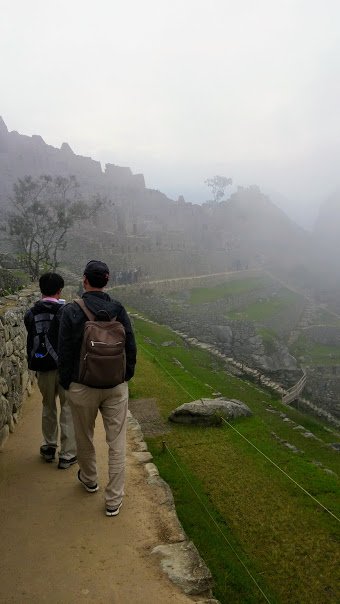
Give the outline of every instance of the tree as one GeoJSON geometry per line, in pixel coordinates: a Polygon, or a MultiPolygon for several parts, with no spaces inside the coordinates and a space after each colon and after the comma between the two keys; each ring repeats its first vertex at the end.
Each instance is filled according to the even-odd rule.
{"type": "Polygon", "coordinates": [[[58,253],[66,247],[66,236],[69,230],[78,222],[89,219],[95,216],[104,203],[99,196],[93,198],[90,203],[84,202],[79,191],[79,186],[74,176],[67,177],[54,177],[47,175],[34,180],[30,175],[18,180],[13,187],[14,195],[11,199],[13,206],[13,210],[8,217],[8,222],[10,233],[16,240],[21,264],[33,280],[37,279],[42,269],[55,271],[58,266],[58,253]]]}
{"type": "Polygon", "coordinates": [[[206,185],[210,188],[213,198],[213,203],[217,203],[221,201],[225,195],[225,191],[226,187],[232,185],[232,180],[233,179],[217,175],[215,177],[209,178],[204,181],[206,185]]]}

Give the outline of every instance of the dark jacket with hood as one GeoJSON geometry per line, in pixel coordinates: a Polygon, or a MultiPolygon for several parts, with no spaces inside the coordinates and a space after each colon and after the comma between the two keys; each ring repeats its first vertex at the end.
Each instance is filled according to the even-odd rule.
{"type": "MultiPolygon", "coordinates": [[[[56,359],[58,348],[58,335],[60,320],[64,307],[56,299],[54,303],[50,300],[46,301],[43,298],[34,304],[25,314],[24,318],[24,322],[27,332],[27,355],[29,368],[32,369],[31,364],[32,352],[34,344],[34,337],[35,333],[34,326],[34,317],[37,315],[41,315],[41,320],[45,319],[46,323],[46,327],[50,327],[49,334],[49,339],[52,347],[55,353],[55,359],[56,359]],[[51,322],[52,317],[53,317],[53,321],[51,322]]],[[[49,369],[57,369],[57,360],[53,364],[49,369]]]]}
{"type": "MultiPolygon", "coordinates": [[[[78,304],[73,302],[66,305],[63,310],[59,333],[58,359],[59,377],[59,381],[62,387],[67,390],[72,382],[79,382],[79,372],[80,352],[85,324],[88,319],[78,304]]],[[[110,318],[114,317],[125,327],[126,340],[125,344],[126,360],[126,371],[125,380],[127,381],[133,378],[136,361],[136,344],[129,317],[125,309],[120,302],[111,299],[109,295],[102,291],[92,291],[83,293],[82,298],[89,310],[95,315],[101,310],[105,310],[110,318]]]]}

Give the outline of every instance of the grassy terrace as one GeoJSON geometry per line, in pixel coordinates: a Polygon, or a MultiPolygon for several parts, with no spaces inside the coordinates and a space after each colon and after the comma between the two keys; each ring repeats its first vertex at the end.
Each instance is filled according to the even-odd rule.
{"type": "Polygon", "coordinates": [[[321,423],[292,409],[288,409],[269,393],[226,373],[221,363],[205,352],[188,346],[170,330],[136,320],[135,325],[139,347],[137,373],[131,384],[131,398],[154,397],[164,421],[172,410],[182,403],[219,392],[228,397],[243,400],[252,410],[254,417],[232,422],[238,433],[227,425],[215,429],[171,424],[171,430],[162,436],[148,439],[148,445],[162,476],[171,486],[175,499],[177,512],[187,534],[195,543],[214,576],[216,597],[223,603],[254,603],[267,601],[278,603],[324,603],[340,601],[339,580],[340,555],[339,546],[339,522],[302,491],[241,437],[246,438],[335,515],[340,516],[339,491],[339,454],[328,446],[340,438],[326,430],[321,423]],[[294,421],[311,431],[319,440],[306,438],[278,414],[283,411],[294,421]],[[295,454],[274,438],[273,433],[297,447],[300,452],[295,454]],[[171,346],[162,347],[163,341],[174,342],[171,346]],[[171,452],[162,450],[162,439],[171,452]]]}
{"type": "Polygon", "coordinates": [[[260,292],[266,284],[266,280],[263,278],[249,278],[245,279],[239,279],[229,280],[213,287],[196,287],[190,290],[190,304],[199,304],[211,302],[232,296],[240,295],[252,291],[257,290],[260,292]]]}
{"type": "Polygon", "coordinates": [[[292,348],[293,355],[297,358],[303,357],[305,364],[326,366],[327,365],[331,366],[340,364],[340,350],[339,346],[322,345],[311,341],[302,333],[292,348]]]}
{"type": "Polygon", "coordinates": [[[228,313],[228,317],[232,319],[245,319],[258,322],[264,321],[269,318],[280,314],[286,311],[301,297],[294,292],[286,288],[281,288],[277,295],[269,300],[260,300],[248,306],[240,312],[235,310],[228,313]]]}

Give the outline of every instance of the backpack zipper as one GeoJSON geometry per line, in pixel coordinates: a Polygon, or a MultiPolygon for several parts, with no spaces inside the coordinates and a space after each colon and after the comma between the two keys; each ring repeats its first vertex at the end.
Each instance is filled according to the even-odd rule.
{"type": "Polygon", "coordinates": [[[117,342],[114,344],[109,344],[105,342],[99,341],[93,341],[91,340],[90,342],[92,347],[93,347],[98,344],[111,346],[118,345],[122,344],[122,342],[117,342]]]}

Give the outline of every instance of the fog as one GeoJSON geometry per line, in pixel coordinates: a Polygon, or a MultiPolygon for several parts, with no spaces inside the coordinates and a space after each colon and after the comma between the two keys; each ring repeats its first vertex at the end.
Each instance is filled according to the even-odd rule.
{"type": "Polygon", "coordinates": [[[144,173],[147,186],[159,189],[174,198],[183,193],[187,201],[202,202],[210,196],[203,180],[217,173],[232,177],[235,185],[257,184],[273,196],[273,200],[303,225],[310,225],[320,203],[340,185],[339,171],[336,162],[340,150],[339,77],[340,39],[338,33],[340,3],[336,0],[276,0],[213,0],[209,3],[201,0],[135,0],[59,1],[55,3],[38,0],[1,0],[0,43],[1,87],[1,111],[8,128],[27,134],[40,134],[48,144],[59,146],[66,140],[75,152],[107,162],[130,166],[133,171],[144,173]]]}

